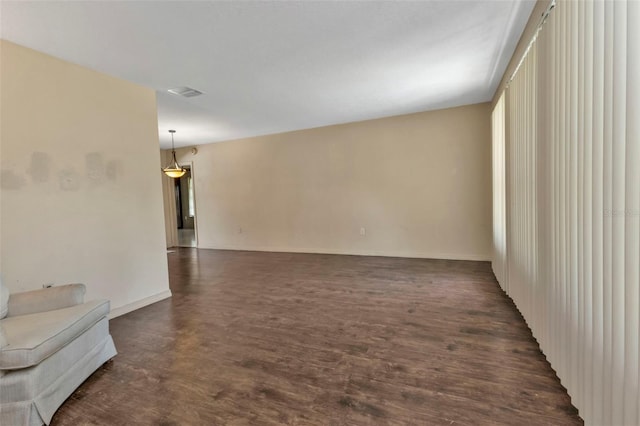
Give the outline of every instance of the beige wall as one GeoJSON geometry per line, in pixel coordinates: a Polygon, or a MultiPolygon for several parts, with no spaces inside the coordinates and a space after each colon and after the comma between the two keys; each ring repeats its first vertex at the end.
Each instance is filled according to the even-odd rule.
{"type": "Polygon", "coordinates": [[[468,106],[199,146],[197,155],[192,155],[189,149],[178,149],[179,161],[185,163],[193,162],[199,247],[275,251],[310,252],[489,260],[491,255],[491,177],[490,104],[468,106]]]}
{"type": "Polygon", "coordinates": [[[1,266],[3,279],[12,292],[40,288],[46,283],[84,282],[87,286],[87,298],[109,298],[116,314],[169,296],[167,265],[165,246],[155,92],[151,90],[86,69],[8,42],[1,43],[1,201],[1,266]]]}

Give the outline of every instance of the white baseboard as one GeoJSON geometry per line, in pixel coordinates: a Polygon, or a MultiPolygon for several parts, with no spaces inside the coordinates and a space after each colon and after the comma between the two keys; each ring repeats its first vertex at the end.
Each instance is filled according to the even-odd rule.
{"type": "Polygon", "coordinates": [[[109,315],[109,319],[112,319],[130,312],[171,297],[172,295],[171,290],[167,290],[162,292],[125,305],[111,310],[109,315]]]}
{"type": "Polygon", "coordinates": [[[453,260],[490,261],[492,257],[491,254],[484,255],[472,254],[429,253],[405,252],[388,251],[366,250],[360,251],[328,249],[308,248],[274,247],[263,247],[223,246],[225,245],[209,246],[199,244],[197,248],[206,249],[249,251],[274,252],[297,253],[330,254],[345,255],[368,256],[414,258],[453,260]]]}

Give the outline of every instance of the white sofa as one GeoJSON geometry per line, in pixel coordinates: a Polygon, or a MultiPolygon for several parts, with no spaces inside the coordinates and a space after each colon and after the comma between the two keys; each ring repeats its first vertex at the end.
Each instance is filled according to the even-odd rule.
{"type": "Polygon", "coordinates": [[[55,412],[80,384],[98,368],[117,353],[108,328],[109,301],[103,300],[84,302],[85,286],[81,284],[72,284],[27,292],[13,294],[7,297],[7,292],[0,282],[0,380],[0,425],[20,426],[49,424],[55,412]]]}

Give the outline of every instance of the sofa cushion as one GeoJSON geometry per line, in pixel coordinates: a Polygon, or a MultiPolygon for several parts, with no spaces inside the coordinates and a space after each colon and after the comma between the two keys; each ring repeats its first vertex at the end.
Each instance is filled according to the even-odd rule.
{"type": "Polygon", "coordinates": [[[39,289],[11,294],[8,301],[8,310],[7,317],[20,316],[66,308],[83,303],[86,290],[85,284],[67,284],[58,286],[39,289]]]}
{"type": "Polygon", "coordinates": [[[109,301],[105,300],[87,302],[83,304],[61,309],[33,314],[6,318],[1,320],[8,345],[0,350],[0,369],[5,370],[29,367],[37,364],[59,350],[109,313],[109,301]]]}

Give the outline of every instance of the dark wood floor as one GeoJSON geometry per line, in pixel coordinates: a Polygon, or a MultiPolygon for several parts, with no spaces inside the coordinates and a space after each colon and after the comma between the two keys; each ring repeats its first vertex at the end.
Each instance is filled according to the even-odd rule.
{"type": "Polygon", "coordinates": [[[577,425],[583,423],[512,302],[501,292],[487,262],[448,261],[392,258],[180,249],[168,255],[172,298],[112,320],[110,329],[120,354],[89,378],[55,414],[53,425],[210,425],[299,424],[322,425],[414,424],[421,425],[577,425]]]}

